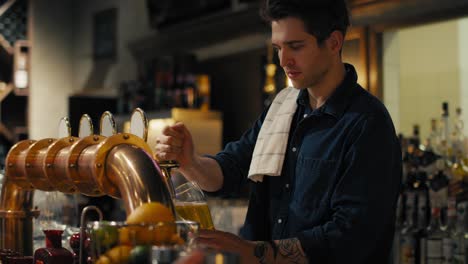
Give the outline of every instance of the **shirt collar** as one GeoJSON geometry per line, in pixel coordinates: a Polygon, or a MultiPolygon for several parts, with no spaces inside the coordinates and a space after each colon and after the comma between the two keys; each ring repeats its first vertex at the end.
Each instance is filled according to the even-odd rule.
{"type": "MultiPolygon", "coordinates": [[[[350,101],[350,97],[355,89],[357,80],[357,74],[354,67],[350,64],[345,63],[345,67],[346,73],[345,77],[341,84],[334,90],[323,106],[316,110],[324,113],[329,114],[337,118],[341,117],[344,112],[350,101]]],[[[308,107],[309,105],[309,98],[307,89],[301,89],[298,96],[296,101],[298,105],[308,107]]]]}

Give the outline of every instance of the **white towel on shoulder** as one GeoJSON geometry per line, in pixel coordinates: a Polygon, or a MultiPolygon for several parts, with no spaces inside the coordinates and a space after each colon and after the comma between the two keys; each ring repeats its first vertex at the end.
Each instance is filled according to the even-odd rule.
{"type": "Polygon", "coordinates": [[[275,98],[270,107],[260,130],[255,146],[248,174],[248,178],[256,182],[263,182],[263,175],[272,176],[280,176],[282,171],[291,124],[297,106],[296,102],[300,89],[289,87],[282,90],[275,98]]]}

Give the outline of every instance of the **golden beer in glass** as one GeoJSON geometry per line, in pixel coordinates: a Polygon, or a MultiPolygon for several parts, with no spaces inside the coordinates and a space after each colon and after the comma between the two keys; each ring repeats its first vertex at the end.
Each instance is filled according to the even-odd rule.
{"type": "Polygon", "coordinates": [[[175,206],[176,211],[180,218],[187,220],[195,221],[199,223],[201,228],[206,229],[214,229],[214,226],[212,220],[211,214],[208,206],[206,202],[184,202],[176,201],[175,206]]]}
{"type": "Polygon", "coordinates": [[[214,227],[210,211],[208,206],[203,192],[197,184],[193,182],[188,182],[178,186],[175,190],[175,199],[174,203],[176,212],[179,219],[186,220],[195,221],[200,224],[200,228],[205,229],[214,229],[214,227]]]}

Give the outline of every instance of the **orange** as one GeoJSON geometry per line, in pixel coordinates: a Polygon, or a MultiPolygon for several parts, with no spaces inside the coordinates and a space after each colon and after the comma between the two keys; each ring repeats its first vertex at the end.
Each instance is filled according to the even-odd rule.
{"type": "Polygon", "coordinates": [[[155,223],[162,222],[174,222],[175,220],[174,216],[171,210],[167,207],[158,202],[151,202],[149,203],[145,203],[138,207],[132,212],[128,215],[127,220],[127,224],[155,223]]]}
{"type": "Polygon", "coordinates": [[[172,235],[176,233],[176,228],[174,215],[170,209],[158,202],[152,202],[143,204],[134,210],[127,218],[127,223],[129,226],[124,227],[119,230],[119,239],[122,244],[131,245],[158,245],[170,243],[172,235]]]}

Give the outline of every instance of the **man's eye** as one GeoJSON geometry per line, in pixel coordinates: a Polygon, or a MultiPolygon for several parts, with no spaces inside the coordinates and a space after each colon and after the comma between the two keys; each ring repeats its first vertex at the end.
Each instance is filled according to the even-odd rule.
{"type": "Polygon", "coordinates": [[[301,49],[304,45],[292,45],[291,48],[293,50],[297,50],[301,49]]]}

